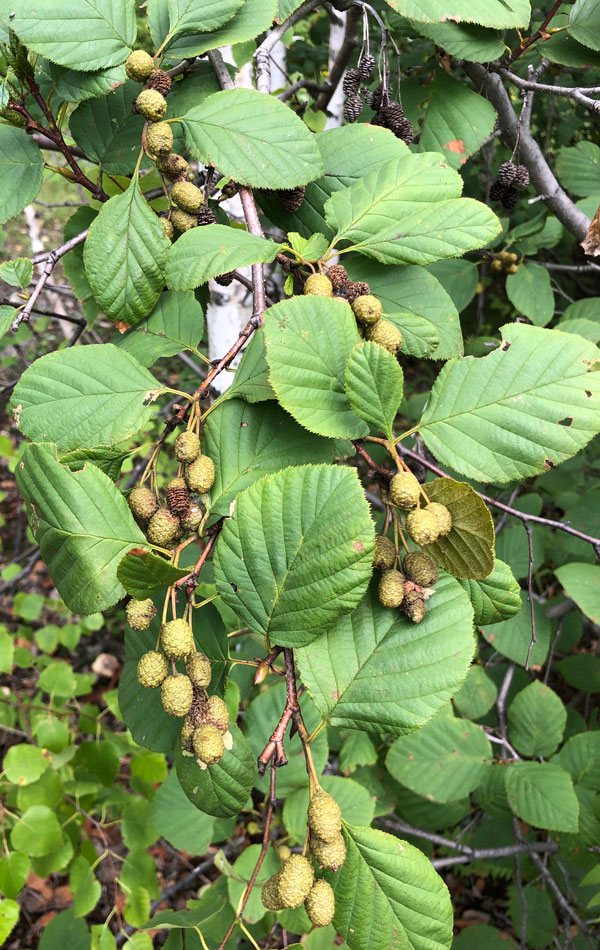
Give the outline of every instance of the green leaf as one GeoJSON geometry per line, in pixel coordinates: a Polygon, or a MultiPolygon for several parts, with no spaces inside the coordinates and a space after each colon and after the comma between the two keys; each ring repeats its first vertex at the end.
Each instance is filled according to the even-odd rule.
{"type": "Polygon", "coordinates": [[[549,830],[576,833],[578,829],[579,803],[569,774],[557,765],[550,763],[544,763],[520,761],[511,763],[505,770],[505,782],[508,801],[511,809],[517,817],[535,827],[549,830]]]}
{"type": "Polygon", "coordinates": [[[478,493],[469,485],[444,476],[427,483],[426,489],[429,500],[446,506],[452,517],[452,527],[448,535],[427,546],[427,551],[442,568],[458,578],[479,579],[489,577],[494,565],[494,545],[495,539],[493,519],[489,510],[478,493]]]}
{"type": "Polygon", "coordinates": [[[394,356],[375,342],[358,343],[350,353],[345,372],[345,386],[346,394],[354,412],[390,440],[394,438],[392,426],[403,395],[403,372],[394,356]]]}
{"type": "Polygon", "coordinates": [[[456,693],[465,677],[474,652],[471,607],[465,594],[453,578],[443,574],[436,586],[424,620],[418,625],[412,624],[403,614],[380,605],[375,582],[356,609],[313,643],[296,651],[301,676],[321,714],[331,725],[360,729],[376,733],[409,734],[418,729],[456,693]]]}
{"type": "Polygon", "coordinates": [[[124,842],[129,849],[135,849],[146,848],[155,842],[158,837],[158,831],[151,818],[151,811],[152,803],[148,799],[129,796],[122,810],[122,833],[124,842]]]}
{"type": "MultiPolygon", "coordinates": [[[[233,907],[238,907],[243,893],[253,874],[261,849],[260,844],[250,844],[236,860],[227,880],[227,884],[230,901],[233,907]]],[[[256,881],[256,885],[252,890],[243,912],[243,919],[254,925],[268,913],[261,900],[261,891],[262,887],[269,877],[280,870],[281,866],[274,849],[269,849],[261,866],[256,881]]]]}
{"type": "Polygon", "coordinates": [[[578,196],[597,195],[600,189],[600,147],[590,141],[581,141],[574,147],[564,147],[559,150],[556,162],[556,173],[562,186],[569,191],[578,196]]]}
{"type": "MultiPolygon", "coordinates": [[[[333,775],[324,775],[320,780],[321,787],[336,800],[347,823],[355,825],[369,826],[373,819],[375,803],[368,790],[357,782],[351,779],[333,775]]],[[[294,792],[286,797],[283,809],[283,822],[287,833],[292,839],[292,843],[303,845],[306,833],[306,819],[309,802],[309,792],[307,786],[294,792]]]]}
{"type": "Polygon", "coordinates": [[[88,862],[85,857],[79,856],[72,862],[69,873],[69,884],[73,897],[73,912],[76,917],[84,917],[93,910],[101,896],[102,890],[100,883],[96,878],[88,862]]]}
{"type": "Polygon", "coordinates": [[[461,799],[478,786],[492,759],[492,748],[482,729],[466,719],[455,719],[444,709],[415,733],[395,740],[387,755],[386,768],[395,779],[415,792],[431,800],[444,803],[461,799]]]}
{"type": "Polygon", "coordinates": [[[240,364],[237,369],[232,383],[227,392],[229,398],[240,397],[251,403],[255,403],[275,399],[275,395],[269,381],[269,368],[267,363],[263,330],[261,326],[252,336],[248,344],[244,350],[240,364]]]}
{"type": "Polygon", "coordinates": [[[600,657],[583,653],[561,659],[556,665],[563,678],[571,685],[584,692],[597,693],[600,689],[600,657]]]}
{"type": "Polygon", "coordinates": [[[117,334],[113,341],[115,345],[129,354],[144,366],[151,366],[159,358],[173,356],[185,350],[196,351],[203,335],[204,327],[204,315],[202,306],[191,291],[187,292],[170,291],[162,293],[152,313],[123,335],[117,334]]]}
{"type": "MultiPolygon", "coordinates": [[[[124,64],[88,73],[58,66],[48,61],[48,66],[54,81],[54,88],[58,96],[66,102],[78,103],[84,100],[105,96],[112,92],[119,86],[124,84],[127,80],[124,64]]],[[[70,131],[72,132],[72,115],[69,122],[70,131]]]]}
{"type": "MultiPolygon", "coordinates": [[[[214,49],[251,40],[270,27],[276,16],[277,8],[277,0],[243,0],[242,4],[237,3],[238,8],[231,19],[219,28],[206,33],[185,33],[167,47],[166,58],[179,61],[184,58],[201,55],[208,50],[214,49]]],[[[209,0],[209,6],[214,6],[209,0]]]]}
{"type": "Polygon", "coordinates": [[[272,221],[286,231],[296,230],[307,239],[317,232],[333,236],[325,220],[324,204],[333,192],[348,186],[385,161],[408,154],[408,147],[388,130],[361,123],[330,129],[316,134],[315,138],[322,155],[326,175],[317,181],[308,184],[300,210],[292,214],[283,211],[276,196],[266,192],[259,195],[259,201],[272,221]]]}
{"type": "Polygon", "coordinates": [[[8,899],[15,899],[26,882],[31,866],[30,858],[25,854],[14,851],[5,854],[0,860],[0,890],[8,899]]]}
{"type": "Polygon", "coordinates": [[[492,572],[484,579],[479,581],[463,579],[460,582],[469,595],[475,612],[474,621],[476,626],[489,625],[507,620],[517,614],[521,609],[521,589],[510,568],[507,564],[496,558],[492,572]]]}
{"type": "Polygon", "coordinates": [[[273,262],[281,247],[273,241],[258,237],[242,229],[218,224],[212,224],[207,226],[194,228],[183,234],[179,238],[171,247],[167,258],[166,271],[167,285],[173,290],[190,290],[206,282],[211,278],[225,274],[237,268],[260,262],[273,262]]]}
{"type": "Polygon", "coordinates": [[[347,859],[337,873],[327,872],[326,876],[335,891],[335,915],[333,921],[336,932],[346,940],[350,950],[390,950],[393,946],[412,950],[448,950],[452,940],[452,907],[447,889],[441,878],[434,870],[429,860],[419,849],[385,832],[361,827],[348,826],[343,830],[347,848],[347,859]]]}
{"type": "MultiPolygon", "coordinates": [[[[119,878],[125,886],[131,888],[142,885],[149,892],[151,897],[155,899],[160,896],[157,878],[157,870],[153,859],[147,851],[141,849],[130,852],[121,867],[119,878]]],[[[194,810],[195,820],[197,821],[199,816],[194,810]]],[[[182,799],[188,804],[186,799],[182,794],[182,799]]],[[[157,795],[161,792],[159,788],[157,795]]],[[[189,832],[193,830],[188,827],[189,832]]]]}
{"type": "Polygon", "coordinates": [[[308,295],[294,297],[267,310],[265,316],[265,338],[272,385],[282,406],[304,427],[320,435],[343,438],[358,438],[369,433],[367,424],[355,414],[345,391],[345,372],[348,359],[353,348],[360,340],[354,316],[347,303],[336,299],[308,295]]]}
{"type": "Polygon", "coordinates": [[[149,404],[161,391],[158,381],[131,356],[110,344],[93,344],[51,352],[35,361],[23,374],[15,388],[11,403],[20,432],[33,440],[54,442],[61,451],[119,443],[135,434],[154,414],[154,408],[149,404]]]}
{"type": "Polygon", "coordinates": [[[483,924],[474,924],[464,928],[458,936],[453,939],[452,950],[480,950],[484,947],[488,950],[517,950],[517,944],[503,931],[501,932],[493,927],[483,924]]]}
{"type": "Polygon", "coordinates": [[[423,127],[419,143],[419,152],[429,151],[440,152],[450,166],[457,169],[463,166],[467,159],[476,152],[485,138],[493,131],[496,114],[495,110],[489,102],[462,82],[449,75],[442,69],[438,69],[432,84],[427,87],[428,98],[423,127]]]}
{"type": "Polygon", "coordinates": [[[193,855],[204,855],[212,840],[214,821],[211,817],[200,814],[182,790],[175,769],[172,769],[165,780],[158,789],[152,801],[152,817],[160,835],[166,839],[172,846],[193,855]]]}
{"type": "Polygon", "coordinates": [[[73,909],[70,908],[57,914],[45,925],[39,945],[39,950],[63,950],[67,947],[71,950],[90,950],[90,935],[86,921],[75,917],[73,909]]]}
{"type": "Polygon", "coordinates": [[[536,680],[517,694],[508,708],[509,736],[512,743],[519,752],[530,758],[548,757],[555,752],[563,737],[567,715],[565,706],[555,692],[546,685],[536,680]]]}
{"type": "Polygon", "coordinates": [[[17,258],[12,260],[6,261],[0,264],[0,279],[12,286],[26,288],[32,280],[33,272],[33,264],[28,258],[17,258]]]}
{"type": "Polygon", "coordinates": [[[396,13],[411,19],[428,23],[443,22],[450,19],[457,22],[474,23],[498,29],[509,27],[528,27],[531,15],[530,0],[449,0],[386,0],[396,13]]]}
{"type": "Polygon", "coordinates": [[[102,206],[100,213],[90,226],[83,254],[86,274],[97,302],[109,317],[133,325],[151,312],[163,289],[166,258],[171,245],[157,216],[149,207],[139,188],[136,175],[125,193],[112,198],[102,206]]]}
{"type": "MultiPolygon", "coordinates": [[[[86,156],[102,165],[103,171],[110,175],[130,175],[135,167],[140,150],[141,136],[145,120],[142,115],[132,113],[132,105],[140,90],[140,84],[131,80],[117,87],[110,95],[84,101],[73,111],[69,121],[70,132],[77,143],[84,151],[86,156]]],[[[144,156],[141,167],[152,167],[149,159],[144,156]]]]}
{"type": "Polygon", "coordinates": [[[30,443],[25,449],[16,471],[17,483],[26,504],[31,528],[40,546],[41,554],[65,604],[74,612],[88,614],[109,608],[125,594],[116,576],[118,564],[127,550],[145,543],[145,538],[133,520],[125,499],[108,477],[93,465],[86,466],[81,472],[72,472],[60,465],[51,445],[30,443]]]}
{"type": "Polygon", "coordinates": [[[221,760],[216,764],[204,770],[200,769],[193,755],[184,753],[179,746],[175,753],[175,763],[179,782],[189,800],[201,811],[219,818],[236,817],[246,804],[254,783],[254,762],[245,738],[236,725],[232,724],[229,729],[233,738],[232,750],[226,750],[221,760]]]}
{"type": "MultiPolygon", "coordinates": [[[[479,276],[478,266],[472,262],[465,259],[449,259],[444,261],[438,261],[427,268],[429,274],[435,277],[452,300],[458,312],[462,312],[476,295],[479,276]]],[[[462,348],[460,353],[451,355],[462,355],[462,348]]]]}
{"type": "Polygon", "coordinates": [[[575,4],[570,11],[568,32],[579,42],[595,50],[600,50],[600,11],[595,0],[576,0],[575,4]]]}
{"type": "MultiPolygon", "coordinates": [[[[0,123],[0,225],[4,223],[22,211],[36,196],[41,185],[44,165],[42,153],[30,136],[24,130],[0,123]]],[[[7,0],[0,0],[0,18],[3,6],[8,6],[7,0]]]]}
{"type": "Polygon", "coordinates": [[[421,423],[421,432],[426,445],[439,461],[474,479],[502,483],[547,471],[578,452],[600,429],[600,410],[592,394],[600,392],[600,374],[593,371],[599,352],[595,346],[573,335],[521,324],[508,324],[502,328],[504,343],[486,357],[478,359],[471,357],[449,361],[438,376],[421,423]]]}
{"type": "Polygon", "coordinates": [[[89,462],[93,464],[107,475],[114,481],[119,477],[123,463],[129,456],[130,452],[113,449],[109,446],[97,446],[89,448],[76,449],[59,456],[60,463],[73,471],[78,471],[84,468],[85,464],[89,462]]]}
{"type": "Polygon", "coordinates": [[[299,233],[290,231],[287,236],[290,245],[297,254],[301,256],[304,261],[317,261],[324,256],[328,249],[329,245],[329,241],[325,235],[318,233],[313,234],[310,238],[306,239],[302,237],[299,233]]]}
{"type": "Polygon", "coordinates": [[[563,332],[577,334],[597,345],[600,341],[600,323],[581,317],[565,320],[563,315],[560,320],[558,328],[563,332]]]}
{"type": "Polygon", "coordinates": [[[581,733],[573,736],[568,739],[555,760],[564,769],[570,774],[574,783],[595,792],[600,792],[600,732],[595,731],[581,733]]]}
{"type": "Polygon", "coordinates": [[[374,533],[368,505],[355,472],[337,466],[307,465],[263,477],[238,495],[234,513],[224,524],[216,548],[214,567],[217,589],[224,601],[252,631],[265,634],[271,642],[286,646],[300,646],[308,643],[342,616],[355,608],[365,592],[371,573],[374,533]]]}
{"type": "Polygon", "coordinates": [[[9,330],[17,314],[17,309],[11,306],[3,305],[0,308],[0,338],[4,336],[9,330]]]}
{"type": "MultiPolygon", "coordinates": [[[[136,886],[127,894],[123,909],[123,915],[126,921],[131,925],[138,928],[147,922],[150,915],[151,906],[149,892],[142,886],[136,886]]],[[[147,948],[150,950],[151,942],[147,948]]]]}
{"type": "MultiPolygon", "coordinates": [[[[518,613],[509,619],[501,622],[493,621],[493,629],[489,630],[487,624],[481,627],[481,633],[490,645],[496,650],[509,659],[524,666],[527,658],[531,637],[531,618],[529,604],[523,602],[525,595],[521,594],[522,606],[518,613]]],[[[532,649],[530,659],[531,664],[535,666],[543,664],[548,652],[551,634],[550,625],[545,611],[540,604],[534,604],[537,640],[532,649]]]]}
{"type": "Polygon", "coordinates": [[[117,578],[130,596],[136,599],[146,599],[172,585],[175,581],[189,573],[188,569],[175,567],[171,564],[147,550],[136,548],[126,553],[117,568],[117,578]]]}
{"type": "Polygon", "coordinates": [[[389,267],[357,257],[348,262],[349,273],[353,280],[365,280],[369,283],[371,291],[382,303],[385,317],[395,324],[403,334],[402,352],[413,356],[444,360],[463,354],[463,342],[458,312],[449,294],[435,277],[422,267],[416,266],[389,267]]]}
{"type": "Polygon", "coordinates": [[[441,47],[454,57],[472,62],[486,62],[500,58],[506,49],[498,33],[483,28],[479,26],[462,22],[456,23],[451,21],[433,24],[414,21],[410,25],[422,35],[434,41],[436,45],[441,47]]]}
{"type": "Polygon", "coordinates": [[[10,934],[18,921],[20,912],[19,906],[14,900],[8,899],[2,899],[0,902],[0,944],[4,944],[10,934]]]}
{"type": "Polygon", "coordinates": [[[14,848],[34,857],[48,854],[60,846],[62,836],[57,818],[53,811],[45,805],[34,805],[26,810],[24,814],[16,822],[11,832],[11,843],[14,848]]]}
{"type": "Polygon", "coordinates": [[[526,261],[520,265],[516,273],[508,275],[506,279],[506,291],[509,299],[518,311],[528,317],[535,326],[544,327],[553,319],[555,305],[549,271],[544,267],[534,262],[526,261]]]}
{"type": "Polygon", "coordinates": [[[335,192],[325,205],[326,220],[336,233],[335,242],[349,242],[352,248],[385,264],[428,264],[443,258],[460,256],[466,251],[481,247],[490,241],[500,230],[500,222],[487,206],[468,198],[459,198],[463,184],[458,174],[439,162],[437,153],[424,153],[419,155],[411,154],[386,162],[354,183],[350,188],[335,192]]]}
{"type": "Polygon", "coordinates": [[[534,884],[523,888],[523,896],[527,909],[526,921],[523,920],[523,910],[522,899],[514,885],[509,888],[508,916],[512,921],[515,933],[522,934],[524,922],[527,946],[534,948],[545,948],[552,945],[558,922],[552,906],[552,899],[547,891],[534,884]]]}
{"type": "Polygon", "coordinates": [[[193,33],[208,32],[218,29],[232,17],[242,4],[242,0],[168,0],[169,24],[169,33],[175,36],[185,33],[193,33]]]}
{"type": "Polygon", "coordinates": [[[251,89],[235,89],[216,93],[188,112],[181,119],[185,131],[188,148],[195,157],[218,167],[222,174],[246,185],[271,189],[296,187],[318,178],[323,172],[323,163],[314,137],[302,121],[280,101],[251,89]]]}
{"type": "Polygon", "coordinates": [[[0,0],[0,20],[14,31],[28,48],[56,63],[85,71],[89,71],[121,64],[127,58],[136,36],[135,4],[121,0],[85,0],[75,6],[50,0],[36,0],[35,6],[27,5],[16,5],[10,0],[0,0]]]}
{"type": "Polygon", "coordinates": [[[371,738],[364,732],[343,730],[340,735],[344,737],[338,753],[338,765],[341,772],[346,776],[356,771],[358,767],[372,765],[377,762],[377,752],[371,738]]]}
{"type": "Polygon", "coordinates": [[[569,563],[555,570],[556,575],[567,595],[573,599],[581,611],[596,624],[600,624],[600,567],[591,564],[581,563],[569,563]]]}
{"type": "Polygon", "coordinates": [[[211,512],[228,516],[231,503],[238,493],[266,474],[277,472],[291,465],[303,465],[307,463],[334,462],[337,444],[332,440],[321,438],[301,428],[274,402],[264,405],[250,405],[240,399],[230,399],[220,404],[208,417],[204,433],[205,444],[204,450],[214,462],[216,470],[215,482],[211,491],[211,512]]]}
{"type": "Polygon", "coordinates": [[[496,685],[480,665],[472,665],[460,690],[453,698],[454,705],[463,716],[472,719],[479,719],[487,713],[496,701],[498,690],[496,685]]]}
{"type": "Polygon", "coordinates": [[[38,780],[50,763],[48,754],[43,749],[33,745],[23,743],[11,746],[4,757],[3,766],[6,779],[10,782],[22,786],[30,784],[38,780]]]}

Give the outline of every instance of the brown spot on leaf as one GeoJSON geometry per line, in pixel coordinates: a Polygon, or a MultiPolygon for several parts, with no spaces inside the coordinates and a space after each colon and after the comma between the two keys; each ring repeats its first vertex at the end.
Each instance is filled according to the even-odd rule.
{"type": "Polygon", "coordinates": [[[555,467],[556,467],[556,463],[555,463],[551,460],[547,458],[544,461],[544,468],[548,471],[555,467]]]}
{"type": "Polygon", "coordinates": [[[460,139],[456,139],[454,140],[450,140],[446,143],[444,143],[442,147],[450,151],[455,154],[463,155],[466,149],[464,140],[460,139]]]}
{"type": "Polygon", "coordinates": [[[355,541],[353,544],[354,551],[355,550],[360,552],[364,550],[364,543],[360,541],[355,541]]]}
{"type": "Polygon", "coordinates": [[[511,343],[507,341],[505,341],[501,344],[500,349],[504,352],[508,351],[511,345],[511,343]]]}
{"type": "Polygon", "coordinates": [[[560,420],[558,424],[562,426],[566,426],[568,427],[573,425],[573,417],[566,417],[561,420],[560,420]]]}
{"type": "Polygon", "coordinates": [[[114,325],[118,330],[122,335],[130,329],[130,325],[123,321],[118,320],[114,322],[114,325]]]}
{"type": "Polygon", "coordinates": [[[131,549],[126,553],[133,556],[143,556],[149,553],[148,549],[146,549],[139,547],[131,549]]]}
{"type": "Polygon", "coordinates": [[[587,390],[585,390],[585,394],[587,398],[591,398],[592,396],[592,392],[587,390]]]}

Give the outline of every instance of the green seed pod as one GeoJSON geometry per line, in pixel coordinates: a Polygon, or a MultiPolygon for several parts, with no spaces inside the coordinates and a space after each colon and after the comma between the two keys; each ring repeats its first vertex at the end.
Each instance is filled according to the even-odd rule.
{"type": "Polygon", "coordinates": [[[434,514],[425,508],[412,510],[407,516],[406,521],[406,526],[409,536],[417,545],[421,546],[433,543],[439,537],[439,527],[438,520],[434,514]]]}
{"type": "Polygon", "coordinates": [[[164,624],[161,631],[161,644],[165,654],[168,658],[175,659],[181,658],[190,654],[195,648],[194,639],[192,629],[188,623],[180,617],[164,624]]]}
{"type": "Polygon", "coordinates": [[[202,494],[207,493],[211,488],[214,482],[216,473],[214,463],[212,459],[205,455],[200,455],[192,464],[187,466],[185,474],[185,479],[190,491],[202,494]]]}
{"type": "Polygon", "coordinates": [[[158,501],[153,492],[148,488],[144,486],[136,486],[131,491],[127,497],[128,504],[132,513],[139,521],[147,523],[159,508],[158,501]]]}
{"type": "Polygon", "coordinates": [[[327,881],[320,879],[314,883],[305,902],[305,909],[310,920],[313,925],[319,927],[327,927],[331,922],[335,912],[335,899],[333,890],[327,881]]]}
{"type": "Polygon", "coordinates": [[[192,431],[186,431],[180,433],[175,440],[174,447],[175,456],[178,461],[184,463],[190,463],[196,460],[200,452],[200,440],[197,434],[192,431]]]}
{"type": "Polygon", "coordinates": [[[352,302],[352,309],[357,320],[362,324],[366,326],[370,326],[376,324],[382,316],[383,308],[381,303],[374,295],[360,295],[352,302]]]}
{"type": "Polygon", "coordinates": [[[184,751],[191,752],[193,748],[192,741],[193,734],[195,730],[195,726],[188,716],[184,722],[180,735],[181,746],[184,751]]]}
{"type": "Polygon", "coordinates": [[[127,602],[125,609],[126,618],[129,625],[133,630],[140,631],[147,629],[152,621],[157,612],[156,608],[151,599],[140,600],[132,599],[127,602]]]}
{"type": "Polygon", "coordinates": [[[167,661],[163,654],[156,651],[149,651],[141,656],[137,668],[137,678],[139,683],[145,688],[154,688],[160,686],[168,675],[168,666],[167,661]]]}
{"type": "Polygon", "coordinates": [[[224,701],[219,696],[210,696],[207,701],[202,713],[203,721],[216,727],[222,733],[228,731],[230,719],[228,709],[224,701]]]}
{"type": "Polygon", "coordinates": [[[210,661],[202,652],[190,653],[186,660],[186,673],[194,685],[201,688],[207,687],[210,683],[212,674],[210,661]]]}
{"type": "Polygon", "coordinates": [[[156,122],[149,125],[146,132],[146,145],[149,152],[154,155],[170,152],[173,144],[173,135],[170,124],[166,122],[156,122]]]}
{"type": "Polygon", "coordinates": [[[279,880],[278,891],[282,907],[293,908],[300,906],[308,896],[314,881],[314,873],[312,865],[309,859],[298,854],[292,854],[283,864],[279,874],[279,880]]]}
{"type": "Polygon", "coordinates": [[[404,594],[404,576],[398,571],[394,570],[390,570],[383,573],[380,580],[378,588],[378,594],[380,602],[383,606],[390,607],[399,607],[402,602],[404,594]]]}
{"type": "Polygon", "coordinates": [[[171,180],[186,180],[189,176],[193,174],[189,163],[181,156],[176,153],[165,154],[159,154],[156,161],[157,168],[160,173],[171,180]]]}
{"type": "Polygon", "coordinates": [[[263,905],[267,910],[276,911],[283,909],[279,894],[279,872],[267,880],[262,889],[261,896],[263,905]]]}
{"type": "Polygon", "coordinates": [[[376,343],[395,355],[400,351],[402,344],[402,335],[400,331],[391,321],[384,319],[380,319],[374,324],[366,328],[365,335],[366,339],[376,343]]]}
{"type": "Polygon", "coordinates": [[[341,833],[331,842],[326,842],[314,835],[311,835],[310,842],[311,851],[317,861],[322,868],[333,870],[335,871],[344,864],[346,856],[346,848],[343,836],[341,833]]]}
{"type": "Polygon", "coordinates": [[[403,570],[407,578],[414,583],[422,587],[432,587],[437,581],[439,577],[439,571],[433,560],[426,554],[422,552],[411,552],[406,555],[403,560],[402,565],[403,570]]]}
{"type": "Polygon", "coordinates": [[[418,590],[413,590],[406,593],[402,608],[403,611],[411,622],[415,623],[419,623],[424,619],[426,612],[426,603],[424,598],[418,590]]]}
{"type": "Polygon", "coordinates": [[[410,509],[415,507],[419,499],[420,493],[420,485],[413,473],[406,471],[395,474],[391,480],[389,487],[389,496],[392,504],[403,509],[410,509]]]}
{"type": "Polygon", "coordinates": [[[163,217],[160,218],[166,237],[172,242],[175,232],[174,227],[170,219],[163,217]]]}
{"type": "Polygon", "coordinates": [[[202,521],[203,515],[202,509],[197,505],[192,503],[187,510],[181,517],[182,526],[185,532],[190,533],[196,531],[199,527],[202,521]]]}
{"type": "Polygon", "coordinates": [[[452,527],[452,517],[450,512],[446,506],[440,503],[432,502],[426,506],[425,510],[433,514],[437,520],[439,532],[439,537],[445,537],[450,531],[452,527]]]}
{"type": "Polygon", "coordinates": [[[166,113],[167,105],[166,99],[160,93],[155,90],[149,89],[144,89],[138,96],[135,101],[137,111],[147,119],[152,122],[156,122],[162,119],[166,113]]]}
{"type": "Polygon", "coordinates": [[[373,566],[380,570],[389,570],[393,565],[396,558],[396,550],[393,542],[386,536],[377,536],[375,539],[375,548],[373,560],[373,566]]]}
{"type": "Polygon", "coordinates": [[[190,182],[184,181],[178,181],[173,184],[170,195],[172,202],[176,204],[180,209],[188,213],[197,215],[204,203],[204,197],[201,190],[196,186],[190,182]]]}
{"type": "Polygon", "coordinates": [[[182,533],[179,518],[166,508],[161,508],[151,517],[147,530],[147,538],[150,543],[171,550],[180,538],[182,533]]]}
{"type": "Polygon", "coordinates": [[[320,789],[311,799],[308,810],[308,822],[311,832],[323,840],[332,841],[339,835],[342,825],[342,815],[339,805],[332,796],[320,789]]]}
{"type": "Polygon", "coordinates": [[[169,715],[175,717],[181,717],[186,716],[190,709],[193,701],[193,689],[192,684],[188,677],[184,675],[176,674],[167,676],[164,680],[161,687],[161,699],[164,710],[169,715]]]}
{"type": "Polygon", "coordinates": [[[333,287],[331,282],[327,276],[320,274],[311,274],[306,280],[304,286],[304,294],[331,297],[333,294],[333,287]]]}
{"type": "Polygon", "coordinates": [[[171,215],[171,222],[176,230],[183,233],[195,227],[198,225],[197,216],[188,213],[180,209],[176,208],[171,215]]]}
{"type": "Polygon", "coordinates": [[[215,726],[208,724],[202,724],[195,729],[192,740],[193,744],[193,748],[196,758],[208,766],[215,764],[221,759],[224,753],[224,746],[222,734],[215,726]]]}
{"type": "Polygon", "coordinates": [[[144,82],[150,75],[154,68],[154,62],[152,57],[144,50],[135,50],[130,54],[125,63],[125,70],[128,78],[138,82],[144,82]]]}

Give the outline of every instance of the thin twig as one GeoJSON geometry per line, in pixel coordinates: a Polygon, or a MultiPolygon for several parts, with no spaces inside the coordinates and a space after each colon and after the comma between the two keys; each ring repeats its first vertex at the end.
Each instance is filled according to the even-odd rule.
{"type": "Polygon", "coordinates": [[[28,300],[23,309],[19,310],[11,326],[12,331],[16,331],[22,322],[27,322],[32,311],[39,296],[50,277],[55,266],[62,257],[85,240],[87,235],[87,230],[77,235],[59,247],[36,259],[33,263],[41,263],[43,259],[46,261],[45,266],[36,283],[31,295],[28,300]]]}
{"type": "Polygon", "coordinates": [[[562,4],[563,0],[555,0],[554,4],[549,12],[545,17],[540,26],[530,37],[522,41],[518,47],[510,54],[508,61],[513,62],[523,54],[528,48],[545,34],[548,26],[562,4]]]}
{"type": "Polygon", "coordinates": [[[600,86],[584,87],[568,87],[545,83],[540,83],[532,79],[523,79],[512,71],[501,66],[490,65],[491,70],[498,72],[502,77],[523,90],[544,93],[569,98],[595,113],[600,112],[600,100],[594,99],[585,93],[600,94],[600,86]]]}
{"type": "Polygon", "coordinates": [[[533,647],[537,641],[534,603],[533,592],[533,562],[534,558],[533,549],[533,539],[532,528],[528,521],[522,521],[527,533],[528,543],[528,575],[527,580],[528,598],[530,606],[531,624],[531,638],[526,658],[525,669],[529,671],[529,664],[533,647]]]}
{"type": "Polygon", "coordinates": [[[270,32],[264,41],[256,50],[254,56],[256,63],[256,86],[259,92],[270,94],[270,53],[281,39],[287,30],[299,20],[322,4],[322,0],[306,0],[287,17],[280,25],[270,32]]]}

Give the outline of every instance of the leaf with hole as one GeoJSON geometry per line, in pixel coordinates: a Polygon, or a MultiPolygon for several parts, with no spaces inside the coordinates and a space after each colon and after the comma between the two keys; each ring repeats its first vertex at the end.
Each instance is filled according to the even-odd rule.
{"type": "Polygon", "coordinates": [[[374,547],[374,531],[368,505],[356,474],[348,469],[326,465],[306,465],[265,476],[239,494],[232,517],[226,520],[217,543],[214,564],[217,589],[224,601],[252,631],[268,636],[270,642],[285,646],[300,646],[310,642],[342,616],[355,608],[365,592],[371,573],[371,563],[374,547]]]}
{"type": "Polygon", "coordinates": [[[471,357],[449,361],[438,376],[419,427],[426,445],[439,461],[476,480],[502,483],[547,471],[576,454],[600,429],[600,409],[598,405],[600,375],[595,369],[600,353],[595,346],[577,336],[521,324],[508,324],[502,328],[504,343],[488,355],[478,359],[471,357]]]}

